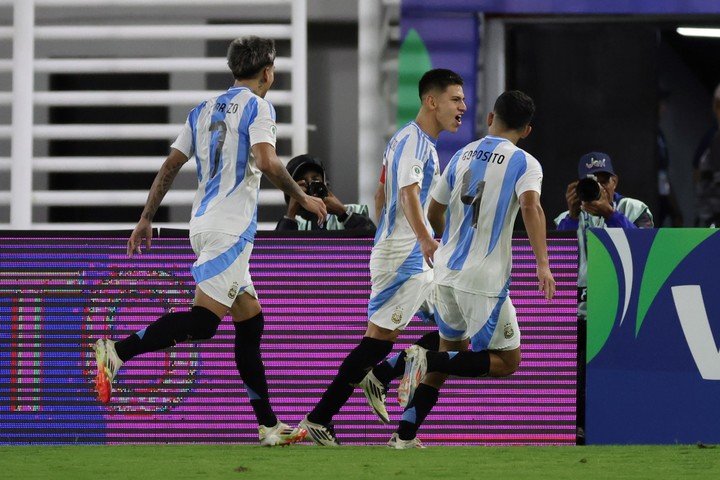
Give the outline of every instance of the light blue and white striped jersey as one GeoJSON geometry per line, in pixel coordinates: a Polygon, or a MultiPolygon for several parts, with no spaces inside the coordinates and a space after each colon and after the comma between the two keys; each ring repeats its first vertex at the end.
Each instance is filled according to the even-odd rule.
{"type": "Polygon", "coordinates": [[[182,131],[172,146],[190,158],[194,156],[196,161],[198,185],[193,204],[189,227],[191,235],[203,232],[219,232],[240,236],[253,243],[257,225],[257,203],[261,174],[251,154],[251,145],[265,142],[275,146],[276,140],[275,109],[268,101],[256,95],[249,88],[233,86],[226,93],[201,103],[190,112],[182,131]]]}
{"type": "Polygon", "coordinates": [[[427,208],[429,204],[430,192],[439,179],[439,163],[435,146],[436,140],[427,135],[415,122],[409,122],[392,137],[385,150],[383,158],[383,166],[385,170],[385,202],[371,255],[370,270],[412,273],[417,273],[430,268],[424,261],[416,236],[404,214],[400,201],[400,190],[405,186],[416,184],[420,185],[420,201],[423,208],[426,228],[432,231],[426,218],[427,208]]]}
{"type": "Polygon", "coordinates": [[[489,135],[469,144],[454,155],[432,193],[432,197],[438,202],[448,206],[446,214],[446,224],[441,244],[434,256],[434,280],[437,284],[450,286],[462,291],[493,297],[501,295],[509,280],[512,263],[511,246],[514,223],[519,207],[519,196],[526,191],[541,192],[542,168],[535,158],[506,139],[489,135]]]}

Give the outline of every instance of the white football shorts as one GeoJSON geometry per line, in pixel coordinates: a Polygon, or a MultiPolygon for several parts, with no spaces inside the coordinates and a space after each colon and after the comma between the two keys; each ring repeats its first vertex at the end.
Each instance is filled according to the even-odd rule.
{"type": "Polygon", "coordinates": [[[371,271],[371,294],[368,306],[368,320],[377,326],[391,330],[400,330],[404,329],[429,295],[432,285],[432,270],[428,270],[411,275],[395,272],[371,271]]]}
{"type": "Polygon", "coordinates": [[[257,299],[257,294],[253,285],[249,270],[249,259],[254,244],[236,235],[213,232],[203,232],[191,236],[190,241],[193,249],[198,258],[192,267],[191,271],[196,283],[203,292],[215,300],[230,308],[237,296],[245,291],[257,299]]]}
{"type": "Polygon", "coordinates": [[[512,350],[520,346],[520,333],[517,321],[516,311],[508,294],[502,297],[487,297],[482,295],[457,290],[451,287],[440,285],[434,285],[435,316],[441,338],[451,341],[470,339],[472,351],[491,350],[512,350]]]}

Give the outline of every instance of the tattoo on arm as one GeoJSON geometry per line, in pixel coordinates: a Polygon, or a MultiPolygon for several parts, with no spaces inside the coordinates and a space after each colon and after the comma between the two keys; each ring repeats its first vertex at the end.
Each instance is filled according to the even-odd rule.
{"type": "Polygon", "coordinates": [[[151,222],[159,207],[162,200],[170,188],[177,174],[183,166],[184,162],[174,161],[166,161],[161,168],[154,180],[146,202],[146,204],[141,216],[151,222]]]}
{"type": "Polygon", "coordinates": [[[300,187],[290,175],[285,168],[283,167],[271,172],[266,172],[266,175],[275,186],[293,198],[298,200],[302,197],[304,193],[300,187]]]}

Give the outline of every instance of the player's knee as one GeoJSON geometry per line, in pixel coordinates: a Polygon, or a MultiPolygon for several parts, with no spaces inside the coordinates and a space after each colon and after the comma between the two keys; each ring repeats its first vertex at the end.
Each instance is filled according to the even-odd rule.
{"type": "Polygon", "coordinates": [[[495,377],[506,377],[515,373],[519,367],[521,360],[520,348],[514,350],[499,352],[495,352],[494,359],[491,355],[491,361],[490,376],[495,377]]]}
{"type": "Polygon", "coordinates": [[[519,366],[519,361],[510,361],[505,363],[504,368],[504,369],[501,376],[505,377],[514,374],[517,370],[519,366]]]}
{"type": "Polygon", "coordinates": [[[212,338],[216,333],[221,319],[210,310],[199,306],[194,306],[191,311],[192,313],[192,319],[189,331],[192,340],[203,340],[212,338]]]}

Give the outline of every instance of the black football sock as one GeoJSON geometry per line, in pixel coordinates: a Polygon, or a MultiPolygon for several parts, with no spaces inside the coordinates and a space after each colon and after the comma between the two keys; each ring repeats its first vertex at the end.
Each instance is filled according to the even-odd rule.
{"type": "Polygon", "coordinates": [[[363,337],[359,345],[352,350],[342,363],[336,376],[314,409],[309,413],[308,418],[311,422],[325,425],[330,423],[333,417],[348,400],[357,384],[365,377],[372,367],[382,360],[392,350],[393,342],[386,340],[380,340],[367,337],[363,337]]]}
{"type": "MultiPolygon", "coordinates": [[[[373,374],[387,387],[392,380],[402,378],[405,368],[405,353],[404,350],[390,357],[373,368],[373,374]]],[[[435,351],[439,350],[439,332],[435,330],[424,335],[414,343],[426,349],[435,351]]]]}
{"type": "Polygon", "coordinates": [[[235,355],[236,365],[247,391],[251,404],[259,425],[271,427],[277,425],[277,419],[272,410],[269,400],[268,388],[264,366],[261,358],[260,345],[262,335],[264,328],[264,318],[262,312],[243,322],[234,322],[236,334],[235,339],[235,355]]]}
{"type": "Polygon", "coordinates": [[[397,377],[396,372],[399,369],[401,377],[404,371],[405,360],[405,353],[404,350],[387,358],[379,364],[373,367],[372,371],[375,376],[386,388],[393,379],[397,377]],[[401,365],[398,367],[398,362],[401,365]]]}
{"type": "Polygon", "coordinates": [[[397,432],[401,440],[411,440],[416,437],[418,429],[434,406],[437,402],[439,395],[439,389],[426,384],[421,383],[415,391],[412,399],[408,404],[402,416],[397,432]]]}
{"type": "Polygon", "coordinates": [[[159,318],[147,327],[129,336],[123,340],[116,342],[114,346],[119,358],[124,362],[140,354],[161,350],[189,340],[199,340],[213,338],[221,319],[212,312],[204,307],[194,306],[190,311],[169,313],[159,318]]]}
{"type": "Polygon", "coordinates": [[[483,377],[489,375],[490,363],[489,351],[482,351],[476,352],[472,351],[454,352],[437,352],[427,351],[427,371],[447,374],[462,377],[483,377]]]}

